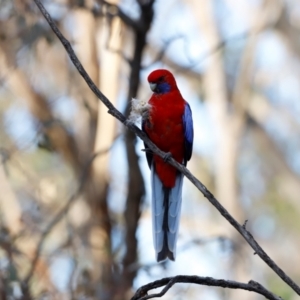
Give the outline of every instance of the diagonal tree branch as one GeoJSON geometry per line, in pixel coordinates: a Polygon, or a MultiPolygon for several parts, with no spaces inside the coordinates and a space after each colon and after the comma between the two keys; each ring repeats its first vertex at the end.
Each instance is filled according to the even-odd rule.
{"type": "Polygon", "coordinates": [[[147,284],[141,287],[137,290],[135,294],[132,298],[132,300],[145,300],[153,298],[162,297],[174,284],[179,283],[191,283],[201,285],[220,287],[225,288],[246,290],[260,294],[271,300],[282,300],[282,298],[274,294],[269,291],[259,283],[251,280],[247,283],[243,283],[234,281],[219,279],[215,279],[211,277],[190,276],[184,275],[180,275],[174,277],[164,278],[147,284]],[[164,288],[158,293],[148,295],[148,291],[164,286],[164,288]]]}
{"type": "MultiPolygon", "coordinates": [[[[191,173],[187,168],[177,162],[172,157],[167,161],[186,176],[220,213],[243,237],[261,259],[284,281],[300,296],[300,286],[295,283],[267,254],[256,241],[248,230],[235,220],[206,187],[195,177],[191,173]]],[[[110,114],[116,118],[145,142],[151,151],[163,158],[166,154],[155,146],[145,134],[136,126],[126,121],[125,116],[115,108],[111,102],[105,97],[93,82],[78,59],[68,40],[64,37],[41,2],[40,0],[33,0],[36,4],[54,32],[60,40],[65,48],[70,58],[77,69],[88,85],[95,94],[107,107],[110,114]]]]}

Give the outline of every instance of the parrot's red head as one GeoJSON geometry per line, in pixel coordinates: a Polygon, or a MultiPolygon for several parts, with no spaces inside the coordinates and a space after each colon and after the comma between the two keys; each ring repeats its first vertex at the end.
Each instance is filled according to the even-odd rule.
{"type": "Polygon", "coordinates": [[[173,91],[178,89],[176,83],[175,79],[171,72],[165,69],[157,69],[149,74],[148,79],[148,81],[150,85],[151,90],[155,93],[162,94],[173,91]]]}

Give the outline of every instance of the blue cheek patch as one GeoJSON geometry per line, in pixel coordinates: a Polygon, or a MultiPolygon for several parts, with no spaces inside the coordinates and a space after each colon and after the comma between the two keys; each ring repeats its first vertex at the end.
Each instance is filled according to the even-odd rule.
{"type": "Polygon", "coordinates": [[[160,83],[157,85],[157,89],[158,93],[162,93],[163,94],[169,92],[171,89],[170,85],[168,83],[164,82],[165,83],[160,83]]]}

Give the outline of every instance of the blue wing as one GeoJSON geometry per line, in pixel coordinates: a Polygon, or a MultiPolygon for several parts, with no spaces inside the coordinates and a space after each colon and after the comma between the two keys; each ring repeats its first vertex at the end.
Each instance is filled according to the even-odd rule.
{"type": "Polygon", "coordinates": [[[194,132],[193,131],[193,125],[192,112],[188,103],[186,101],[185,106],[185,108],[184,113],[182,119],[183,119],[184,139],[184,145],[185,149],[184,156],[184,165],[188,164],[187,163],[187,161],[189,161],[192,155],[193,143],[194,132]]]}

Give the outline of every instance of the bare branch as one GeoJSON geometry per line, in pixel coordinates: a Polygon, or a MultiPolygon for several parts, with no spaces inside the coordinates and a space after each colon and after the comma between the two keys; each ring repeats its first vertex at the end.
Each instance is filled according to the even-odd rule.
{"type": "Polygon", "coordinates": [[[115,4],[110,3],[107,1],[103,0],[99,0],[99,3],[102,3],[108,6],[108,14],[112,17],[117,16],[129,27],[135,30],[138,30],[139,26],[138,22],[129,17],[126,13],[124,13],[122,9],[115,4]]]}
{"type": "Polygon", "coordinates": [[[143,66],[142,69],[146,69],[150,67],[156,63],[162,60],[165,55],[166,52],[171,44],[175,41],[179,39],[183,39],[185,37],[182,35],[177,35],[167,39],[164,43],[164,45],[157,54],[154,60],[147,65],[143,66]]]}
{"type": "MultiPolygon", "coordinates": [[[[228,211],[224,208],[207,188],[195,177],[191,173],[188,169],[171,158],[168,162],[187,177],[197,188],[232,226],[238,231],[257,254],[280,278],[284,281],[300,296],[300,287],[272,260],[256,241],[248,230],[247,230],[230,215],[228,211]]],[[[69,42],[61,33],[49,14],[39,0],[33,0],[37,5],[54,32],[61,41],[73,63],[88,85],[95,94],[108,108],[108,113],[115,117],[145,142],[152,151],[163,158],[166,154],[155,146],[145,134],[136,126],[127,122],[125,116],[115,108],[111,102],[106,98],[92,81],[75,54],[69,42]]]]}
{"type": "MultiPolygon", "coordinates": [[[[55,216],[42,234],[39,241],[35,251],[34,256],[31,263],[31,267],[27,274],[24,278],[23,283],[24,286],[27,286],[33,275],[43,247],[44,243],[46,239],[53,229],[65,215],[83,190],[85,184],[88,177],[88,173],[93,162],[98,156],[105,154],[112,149],[113,143],[109,148],[99,151],[93,154],[89,159],[85,165],[83,169],[79,180],[79,184],[76,190],[63,207],[55,216]]],[[[114,139],[116,140],[120,135],[119,135],[114,139]]]]}
{"type": "Polygon", "coordinates": [[[186,56],[190,63],[190,65],[186,67],[189,68],[195,68],[195,67],[200,65],[201,64],[208,58],[212,56],[212,55],[225,48],[231,43],[236,41],[239,40],[247,39],[249,35],[249,31],[246,31],[229,37],[226,39],[221,41],[216,45],[210,49],[205,53],[200,56],[200,58],[194,60],[190,58],[187,52],[187,48],[185,51],[186,56]]]}
{"type": "Polygon", "coordinates": [[[269,291],[259,283],[251,280],[247,283],[242,283],[234,281],[219,279],[215,279],[211,277],[190,276],[184,275],[180,275],[174,277],[164,278],[147,284],[138,289],[134,296],[133,295],[132,300],[145,300],[153,298],[161,297],[176,283],[191,283],[201,285],[213,286],[225,288],[246,290],[260,294],[271,300],[282,300],[282,298],[274,294],[269,291]],[[161,292],[154,294],[146,295],[150,290],[164,286],[161,292]]]}

